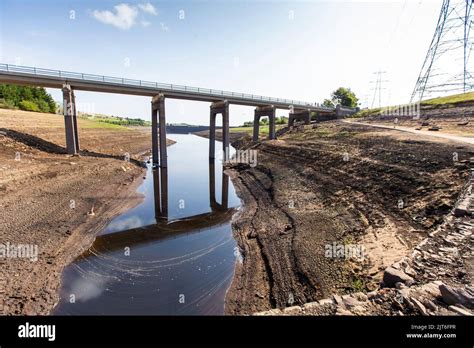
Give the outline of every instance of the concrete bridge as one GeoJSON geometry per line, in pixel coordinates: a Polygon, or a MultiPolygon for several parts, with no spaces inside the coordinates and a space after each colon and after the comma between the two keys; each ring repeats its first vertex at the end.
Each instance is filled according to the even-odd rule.
{"type": "Polygon", "coordinates": [[[313,112],[323,115],[334,114],[338,115],[352,110],[344,110],[339,107],[333,108],[322,107],[308,102],[211,89],[120,78],[89,74],[4,64],[0,64],[0,83],[47,87],[62,89],[67,153],[76,155],[80,150],[80,142],[77,124],[77,114],[74,90],[146,96],[151,97],[152,149],[153,165],[167,167],[166,130],[165,99],[180,99],[211,102],[210,111],[210,135],[209,158],[215,158],[215,142],[216,120],[217,115],[222,114],[223,151],[226,157],[229,153],[229,104],[255,106],[253,139],[257,142],[259,134],[259,121],[261,117],[269,117],[269,139],[275,139],[275,109],[283,109],[290,110],[289,119],[289,126],[293,125],[295,121],[302,121],[309,125],[313,112]]]}

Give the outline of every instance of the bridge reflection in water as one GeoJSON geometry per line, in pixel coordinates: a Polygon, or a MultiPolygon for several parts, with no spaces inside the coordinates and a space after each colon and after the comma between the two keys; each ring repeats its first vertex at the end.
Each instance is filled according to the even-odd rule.
{"type": "Polygon", "coordinates": [[[97,236],[92,247],[85,252],[81,257],[84,258],[101,253],[109,252],[124,249],[170,237],[175,237],[183,233],[189,234],[199,232],[217,226],[228,223],[236,211],[236,208],[228,208],[229,184],[229,177],[222,171],[221,203],[217,203],[215,184],[215,160],[209,160],[209,205],[211,212],[190,216],[169,221],[168,218],[168,168],[164,167],[158,168],[152,170],[153,175],[154,203],[156,224],[134,228],[112,233],[105,234],[97,236]]]}
{"type": "Polygon", "coordinates": [[[153,169],[149,166],[145,180],[138,190],[145,195],[142,203],[117,217],[97,236],[92,246],[63,271],[60,301],[52,313],[60,315],[95,315],[99,314],[116,315],[168,315],[223,314],[225,294],[232,280],[235,264],[239,257],[235,252],[236,243],[232,235],[231,220],[240,203],[229,177],[223,171],[220,160],[208,160],[208,140],[192,135],[172,135],[177,142],[169,148],[169,166],[153,169]]]}

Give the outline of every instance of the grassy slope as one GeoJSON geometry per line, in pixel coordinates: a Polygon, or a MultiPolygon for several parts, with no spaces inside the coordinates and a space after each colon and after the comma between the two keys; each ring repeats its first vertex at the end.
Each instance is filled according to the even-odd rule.
{"type": "MultiPolygon", "coordinates": [[[[230,130],[230,132],[242,133],[245,132],[251,135],[253,134],[253,127],[231,127],[230,130]]],[[[263,125],[265,126],[260,126],[260,130],[259,131],[260,135],[268,135],[269,133],[269,126],[267,125],[263,125]]],[[[277,130],[287,125],[276,125],[276,130],[277,130]]]]}
{"type": "MultiPolygon", "coordinates": [[[[434,107],[444,105],[448,106],[449,105],[454,105],[458,103],[469,102],[474,102],[474,92],[469,92],[467,93],[459,94],[448,96],[430,99],[422,101],[420,105],[428,106],[432,106],[434,107]]],[[[382,108],[376,108],[372,109],[365,109],[351,116],[351,118],[362,118],[377,114],[381,112],[382,108]]]]}
{"type": "Polygon", "coordinates": [[[474,92],[469,92],[467,93],[466,93],[454,95],[443,97],[435,98],[423,101],[421,105],[437,105],[452,104],[456,104],[458,103],[474,101],[474,92]]]}

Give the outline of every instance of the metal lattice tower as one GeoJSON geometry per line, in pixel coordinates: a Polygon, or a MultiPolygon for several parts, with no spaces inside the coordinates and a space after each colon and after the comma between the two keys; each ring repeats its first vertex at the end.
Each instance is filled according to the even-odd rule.
{"type": "Polygon", "coordinates": [[[471,30],[473,23],[473,15],[472,11],[473,0],[444,0],[442,5],[435,32],[411,97],[411,102],[416,102],[426,99],[453,94],[468,92],[474,88],[474,67],[470,59],[470,54],[474,46],[474,34],[471,30]]]}

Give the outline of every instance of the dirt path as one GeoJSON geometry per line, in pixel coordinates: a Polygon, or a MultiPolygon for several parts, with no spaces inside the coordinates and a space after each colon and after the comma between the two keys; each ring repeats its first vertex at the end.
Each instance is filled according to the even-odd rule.
{"type": "MultiPolygon", "coordinates": [[[[258,164],[255,168],[242,164],[230,166],[233,181],[239,196],[244,202],[244,208],[234,222],[234,234],[242,251],[243,263],[237,267],[235,278],[226,298],[226,311],[230,314],[245,314],[303,304],[338,294],[372,291],[379,287],[385,269],[396,261],[410,254],[419,242],[443,223],[444,217],[449,214],[469,173],[469,158],[474,155],[474,147],[447,142],[430,142],[410,133],[384,131],[368,126],[329,122],[315,127],[307,126],[305,130],[295,129],[278,140],[246,145],[258,152],[258,164]],[[345,252],[341,256],[331,252],[336,248],[345,252]],[[453,161],[453,152],[458,153],[458,161],[453,161]],[[357,257],[357,250],[362,252],[362,258],[357,257]]],[[[466,277],[458,282],[471,282],[466,277]]]]}
{"type": "Polygon", "coordinates": [[[373,127],[378,128],[395,130],[405,132],[431,137],[439,138],[461,143],[469,144],[474,145],[474,137],[459,136],[448,134],[442,132],[436,131],[430,131],[418,130],[410,128],[398,126],[391,126],[387,125],[370,123],[366,123],[343,120],[342,122],[355,125],[360,125],[373,127]]]}
{"type": "Polygon", "coordinates": [[[95,236],[113,217],[139,203],[143,197],[135,192],[145,171],[140,164],[141,154],[149,150],[151,137],[146,132],[106,125],[80,119],[79,124],[82,151],[80,156],[71,157],[64,154],[64,135],[63,120],[62,116],[7,110],[0,110],[0,210],[0,264],[0,314],[48,314],[58,300],[58,292],[63,268],[92,243],[95,236]],[[5,247],[11,248],[20,245],[37,247],[37,261],[29,257],[14,257],[12,253],[5,257],[5,247]],[[125,153],[131,154],[131,162],[125,160],[125,153]]]}

